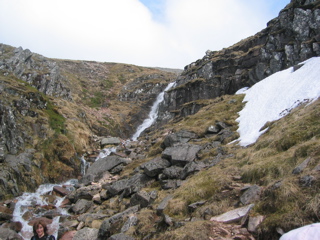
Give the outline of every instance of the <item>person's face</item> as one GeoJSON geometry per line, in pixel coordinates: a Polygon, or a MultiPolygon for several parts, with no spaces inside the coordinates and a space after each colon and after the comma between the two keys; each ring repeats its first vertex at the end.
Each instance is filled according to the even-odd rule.
{"type": "Polygon", "coordinates": [[[44,229],[42,225],[40,224],[39,224],[36,230],[38,237],[42,237],[44,234],[44,229]]]}

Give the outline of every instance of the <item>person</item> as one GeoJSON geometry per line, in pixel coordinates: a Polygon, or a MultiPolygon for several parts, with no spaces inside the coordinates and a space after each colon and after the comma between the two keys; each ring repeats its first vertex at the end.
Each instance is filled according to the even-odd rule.
{"type": "Polygon", "coordinates": [[[48,234],[47,230],[48,232],[47,225],[42,220],[36,221],[33,226],[33,230],[34,236],[30,239],[33,240],[55,240],[55,237],[51,235],[48,235],[48,234]]]}

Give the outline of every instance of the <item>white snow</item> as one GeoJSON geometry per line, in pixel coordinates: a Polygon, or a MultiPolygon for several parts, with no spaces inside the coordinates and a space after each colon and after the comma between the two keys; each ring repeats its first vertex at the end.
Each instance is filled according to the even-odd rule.
{"type": "Polygon", "coordinates": [[[242,89],[237,92],[238,95],[243,93],[246,95],[243,101],[246,102],[245,107],[239,113],[239,117],[237,120],[239,123],[238,131],[241,137],[238,139],[240,146],[246,146],[256,142],[260,135],[264,133],[267,129],[260,131],[266,122],[278,120],[288,114],[294,108],[304,102],[311,102],[320,97],[320,57],[315,57],[303,62],[302,61],[303,66],[295,71],[291,68],[278,72],[257,83],[248,89],[242,89]]]}
{"type": "Polygon", "coordinates": [[[313,240],[320,239],[320,223],[314,223],[309,225],[308,225],[292,230],[285,234],[279,239],[281,240],[313,240]]]}

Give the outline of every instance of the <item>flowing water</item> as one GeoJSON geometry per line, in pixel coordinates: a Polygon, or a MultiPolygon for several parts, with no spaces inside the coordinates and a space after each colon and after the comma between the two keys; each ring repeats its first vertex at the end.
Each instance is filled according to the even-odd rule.
{"type": "Polygon", "coordinates": [[[60,216],[64,216],[69,215],[66,210],[60,207],[62,202],[64,198],[56,196],[50,198],[54,186],[73,186],[78,180],[71,180],[63,184],[46,184],[40,185],[36,192],[32,193],[25,192],[22,196],[15,199],[17,200],[13,214],[13,222],[21,222],[23,227],[20,233],[24,240],[29,240],[33,235],[32,231],[32,227],[28,224],[32,219],[43,217],[46,213],[44,206],[48,206],[53,205],[57,216],[52,219],[52,223],[48,227],[50,231],[50,234],[54,235],[57,240],[57,232],[58,234],[60,216]]]}
{"type": "Polygon", "coordinates": [[[133,141],[136,141],[137,139],[144,130],[148,128],[154,123],[158,116],[158,111],[160,103],[163,102],[164,98],[164,93],[170,89],[175,85],[175,82],[171,82],[173,83],[169,83],[167,87],[164,90],[164,91],[159,94],[151,109],[151,110],[147,119],[145,119],[143,123],[139,126],[138,127],[132,138],[133,141]]]}
{"type": "MultiPolygon", "coordinates": [[[[67,189],[71,190],[73,186],[77,183],[77,180],[70,180],[62,184],[46,184],[40,185],[36,192],[32,193],[25,192],[22,196],[16,198],[17,201],[15,207],[13,214],[13,222],[21,222],[23,227],[20,233],[24,240],[29,240],[33,235],[32,226],[29,225],[29,222],[34,219],[42,217],[46,217],[47,211],[45,212],[46,206],[54,206],[56,216],[52,219],[52,223],[48,225],[49,233],[57,238],[59,228],[59,224],[60,216],[66,216],[70,215],[66,209],[60,207],[65,197],[54,196],[52,195],[53,187],[56,186],[67,186],[67,189]]],[[[116,146],[111,148],[106,148],[101,150],[95,161],[108,156],[113,152],[116,152],[116,146]]],[[[81,158],[81,173],[84,175],[87,169],[91,164],[85,160],[84,155],[81,158]]]]}
{"type": "MultiPolygon", "coordinates": [[[[69,215],[67,211],[60,207],[62,202],[65,199],[60,197],[55,196],[53,200],[49,197],[52,191],[54,186],[73,186],[77,180],[71,180],[63,184],[44,184],[39,187],[36,192],[32,193],[24,193],[21,197],[16,198],[17,202],[13,214],[13,221],[22,223],[23,227],[20,233],[24,240],[29,240],[33,235],[32,230],[32,226],[29,225],[30,220],[44,216],[45,216],[46,212],[44,206],[54,205],[57,216],[52,219],[52,223],[48,227],[49,231],[50,229],[50,234],[54,235],[57,238],[59,228],[59,224],[60,216],[65,216],[69,215]]],[[[137,129],[136,133],[133,135],[132,140],[136,140],[144,130],[150,127],[155,121],[158,116],[159,105],[164,99],[164,93],[170,89],[175,85],[175,82],[168,84],[164,91],[159,94],[150,111],[149,116],[137,129]]],[[[109,155],[113,152],[117,152],[115,147],[113,148],[106,148],[101,150],[99,154],[95,160],[96,161],[109,155]]],[[[85,176],[86,171],[90,165],[85,159],[83,155],[81,158],[81,173],[85,176]]]]}

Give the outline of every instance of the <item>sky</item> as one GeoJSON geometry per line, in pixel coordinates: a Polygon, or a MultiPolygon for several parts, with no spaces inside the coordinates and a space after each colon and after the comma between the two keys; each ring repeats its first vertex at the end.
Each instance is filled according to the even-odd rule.
{"type": "Polygon", "coordinates": [[[242,89],[237,92],[237,94],[245,94],[244,102],[246,102],[245,106],[239,113],[239,118],[236,120],[239,122],[239,126],[238,130],[240,137],[238,140],[241,146],[246,146],[256,142],[260,135],[264,133],[267,129],[263,131],[259,131],[268,121],[272,122],[281,118],[289,114],[292,109],[296,107],[301,103],[306,102],[312,102],[320,97],[320,83],[319,79],[320,73],[320,57],[314,57],[304,62],[302,67],[295,71],[293,71],[293,67],[276,73],[268,77],[257,83],[248,89],[242,89]]]}
{"type": "Polygon", "coordinates": [[[291,1],[289,0],[139,0],[23,0],[0,0],[0,43],[23,48],[50,58],[126,63],[142,66],[154,67],[183,68],[187,65],[203,57],[207,50],[219,50],[232,45],[243,39],[253,35],[266,27],[267,22],[278,16],[279,11],[291,1]]]}

